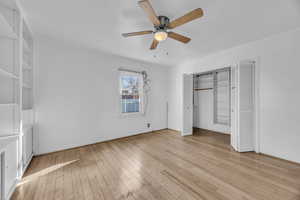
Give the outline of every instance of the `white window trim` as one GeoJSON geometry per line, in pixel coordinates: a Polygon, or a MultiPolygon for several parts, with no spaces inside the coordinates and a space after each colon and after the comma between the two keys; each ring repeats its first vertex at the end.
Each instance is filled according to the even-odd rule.
{"type": "Polygon", "coordinates": [[[119,77],[118,75],[119,83],[119,93],[118,97],[119,105],[119,113],[121,117],[129,117],[140,116],[144,114],[144,86],[142,74],[133,72],[121,71],[119,71],[119,77]],[[122,110],[122,101],[121,103],[122,96],[121,91],[122,87],[121,76],[125,76],[123,75],[136,76],[137,76],[139,80],[139,93],[140,101],[139,108],[139,112],[123,113],[122,110]]]}

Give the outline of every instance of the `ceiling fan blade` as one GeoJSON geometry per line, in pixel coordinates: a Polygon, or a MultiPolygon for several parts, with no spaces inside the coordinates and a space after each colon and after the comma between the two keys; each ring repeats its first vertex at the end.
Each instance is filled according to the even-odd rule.
{"type": "Polygon", "coordinates": [[[168,33],[168,37],[169,37],[175,40],[179,41],[183,43],[188,43],[191,39],[182,35],[172,32],[170,32],[168,33]]]}
{"type": "Polygon", "coordinates": [[[156,49],[159,43],[156,39],[154,39],[151,45],[150,50],[152,50],[156,49]]]}
{"type": "Polygon", "coordinates": [[[179,18],[173,21],[172,20],[168,26],[169,29],[172,29],[179,26],[189,22],[198,18],[202,17],[204,13],[202,9],[200,8],[198,8],[194,10],[179,18]]]}
{"type": "Polygon", "coordinates": [[[137,32],[125,33],[122,34],[123,37],[127,37],[136,36],[150,34],[154,32],[150,30],[146,30],[148,31],[141,31],[137,32]]]}
{"type": "Polygon", "coordinates": [[[160,24],[160,22],[154,10],[149,1],[150,0],[142,0],[138,2],[139,6],[146,12],[150,20],[155,26],[159,26],[160,24]]]}

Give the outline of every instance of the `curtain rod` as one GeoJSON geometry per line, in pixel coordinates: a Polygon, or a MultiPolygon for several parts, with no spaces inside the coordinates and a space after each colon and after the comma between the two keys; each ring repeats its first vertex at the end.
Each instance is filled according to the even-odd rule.
{"type": "Polygon", "coordinates": [[[137,71],[128,69],[120,68],[117,70],[122,71],[129,72],[141,74],[144,72],[141,71],[137,71]]]}

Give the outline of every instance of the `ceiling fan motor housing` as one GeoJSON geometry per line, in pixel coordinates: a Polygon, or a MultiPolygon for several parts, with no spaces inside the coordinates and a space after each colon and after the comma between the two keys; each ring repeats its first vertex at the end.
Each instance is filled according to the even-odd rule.
{"type": "Polygon", "coordinates": [[[166,31],[167,29],[168,24],[170,23],[170,19],[168,17],[164,16],[158,16],[159,22],[160,20],[160,24],[159,26],[155,26],[156,33],[158,31],[166,31]]]}

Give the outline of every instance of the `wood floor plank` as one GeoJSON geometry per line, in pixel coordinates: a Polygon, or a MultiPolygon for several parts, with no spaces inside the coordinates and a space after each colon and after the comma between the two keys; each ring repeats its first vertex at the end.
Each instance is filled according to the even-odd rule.
{"type": "Polygon", "coordinates": [[[161,176],[161,172],[167,168],[162,164],[163,163],[158,162],[154,159],[138,149],[138,148],[133,146],[133,145],[126,143],[122,141],[123,142],[117,142],[117,145],[120,149],[119,153],[122,154],[123,152],[124,156],[126,156],[128,160],[132,162],[134,168],[142,174],[142,176],[146,177],[147,180],[151,181],[153,185],[156,185],[159,189],[163,188],[163,192],[167,192],[173,196],[168,198],[176,199],[180,197],[180,196],[185,198],[183,199],[195,199],[192,196],[187,193],[186,193],[177,185],[171,182],[167,179],[165,177],[161,176]]]}
{"type": "Polygon", "coordinates": [[[124,181],[121,176],[119,171],[117,171],[111,163],[111,158],[106,155],[107,154],[111,155],[110,154],[110,150],[106,148],[103,148],[107,145],[105,144],[100,145],[102,146],[98,146],[99,150],[96,154],[101,157],[101,161],[98,161],[98,165],[100,169],[103,173],[104,179],[108,187],[112,194],[113,199],[134,199],[130,190],[127,185],[131,180],[131,179],[124,181]]]}
{"type": "Polygon", "coordinates": [[[71,170],[71,176],[73,188],[74,195],[74,199],[80,199],[85,200],[83,188],[82,183],[82,176],[85,174],[80,173],[80,154],[78,150],[79,149],[73,149],[71,153],[71,157],[72,163],[70,166],[71,170]]]}
{"type": "Polygon", "coordinates": [[[36,199],[53,200],[131,200],[234,200],[300,200],[300,165],[286,161],[254,153],[236,153],[229,144],[230,136],[203,130],[195,130],[194,136],[181,137],[178,132],[170,130],[163,130],[107,142],[95,144],[73,149],[41,156],[35,157],[13,195],[11,200],[31,200],[36,199]]]}
{"type": "Polygon", "coordinates": [[[84,198],[84,199],[88,200],[92,200],[98,198],[96,197],[101,198],[100,191],[101,190],[95,190],[92,184],[94,181],[90,179],[94,177],[89,173],[91,173],[93,172],[89,170],[92,169],[93,169],[96,164],[96,162],[91,159],[92,157],[89,152],[87,148],[80,148],[78,154],[79,152],[80,158],[79,172],[81,175],[81,181],[83,190],[84,198]]]}
{"type": "Polygon", "coordinates": [[[54,199],[57,200],[62,200],[64,196],[64,192],[63,183],[64,176],[63,172],[64,156],[65,152],[59,152],[58,155],[56,162],[56,166],[58,166],[58,167],[55,171],[55,182],[54,195],[54,199]]]}
{"type": "MultiPolygon", "coordinates": [[[[165,188],[161,186],[162,185],[150,176],[148,174],[146,171],[135,165],[131,162],[130,161],[134,155],[130,154],[130,159],[123,154],[123,152],[118,149],[116,144],[114,142],[109,146],[112,150],[113,157],[118,160],[122,160],[125,165],[126,166],[121,168],[121,169],[126,176],[130,177],[134,177],[136,185],[137,184],[143,185],[143,188],[148,195],[152,196],[151,198],[155,199],[168,200],[174,199],[174,195],[173,197],[165,188]]],[[[139,188],[134,187],[134,193],[138,192],[139,188]]]]}
{"type": "MultiPolygon", "coordinates": [[[[194,163],[190,158],[190,154],[184,154],[183,151],[178,151],[176,148],[169,156],[173,156],[173,160],[179,159],[178,162],[183,164],[188,163],[198,168],[198,169],[202,169],[209,173],[213,174],[221,180],[229,182],[235,186],[246,192],[247,191],[251,191],[251,195],[254,195],[256,198],[263,197],[262,199],[282,199],[281,196],[289,198],[290,193],[283,189],[269,182],[265,182],[257,176],[258,177],[253,177],[247,170],[245,174],[239,170],[242,168],[234,168],[227,165],[222,161],[220,155],[220,163],[216,164],[211,157],[204,162],[200,164],[199,162],[203,162],[201,158],[197,159],[198,163],[194,163]],[[268,188],[272,194],[265,195],[264,188],[268,188]],[[230,176],[230,174],[235,176],[230,176]]],[[[154,149],[167,148],[165,144],[164,146],[159,147],[160,144],[154,141],[153,145],[154,149]]],[[[187,164],[186,168],[192,167],[187,164]]],[[[151,150],[152,154],[156,151],[151,150]]],[[[157,138],[152,139],[157,141],[157,138]]],[[[172,145],[167,145],[168,147],[172,145]]]]}
{"type": "MultiPolygon", "coordinates": [[[[223,152],[219,150],[219,152],[210,151],[206,151],[205,149],[197,154],[200,154],[196,156],[194,156],[196,160],[201,159],[207,159],[208,162],[213,161],[218,162],[216,161],[221,161],[218,165],[224,168],[224,169],[228,168],[236,171],[242,173],[251,174],[249,175],[254,176],[257,180],[261,181],[265,181],[269,183],[286,189],[293,193],[298,194],[299,194],[299,187],[300,189],[299,181],[294,181],[295,177],[293,178],[294,180],[289,179],[291,180],[285,179],[289,177],[280,175],[278,171],[274,173],[267,170],[264,170],[264,166],[263,168],[259,167],[256,166],[256,163],[252,162],[251,161],[249,165],[249,160],[238,157],[238,159],[235,158],[237,157],[232,156],[228,156],[223,152]],[[215,155],[220,154],[219,157],[215,155]],[[244,167],[239,167],[242,166],[244,167]]],[[[197,145],[194,149],[194,151],[197,151],[197,145]]],[[[190,157],[187,155],[181,155],[184,157],[190,157]]],[[[175,146],[175,144],[172,145],[175,146]]],[[[181,153],[180,151],[179,154],[181,153]]]]}

